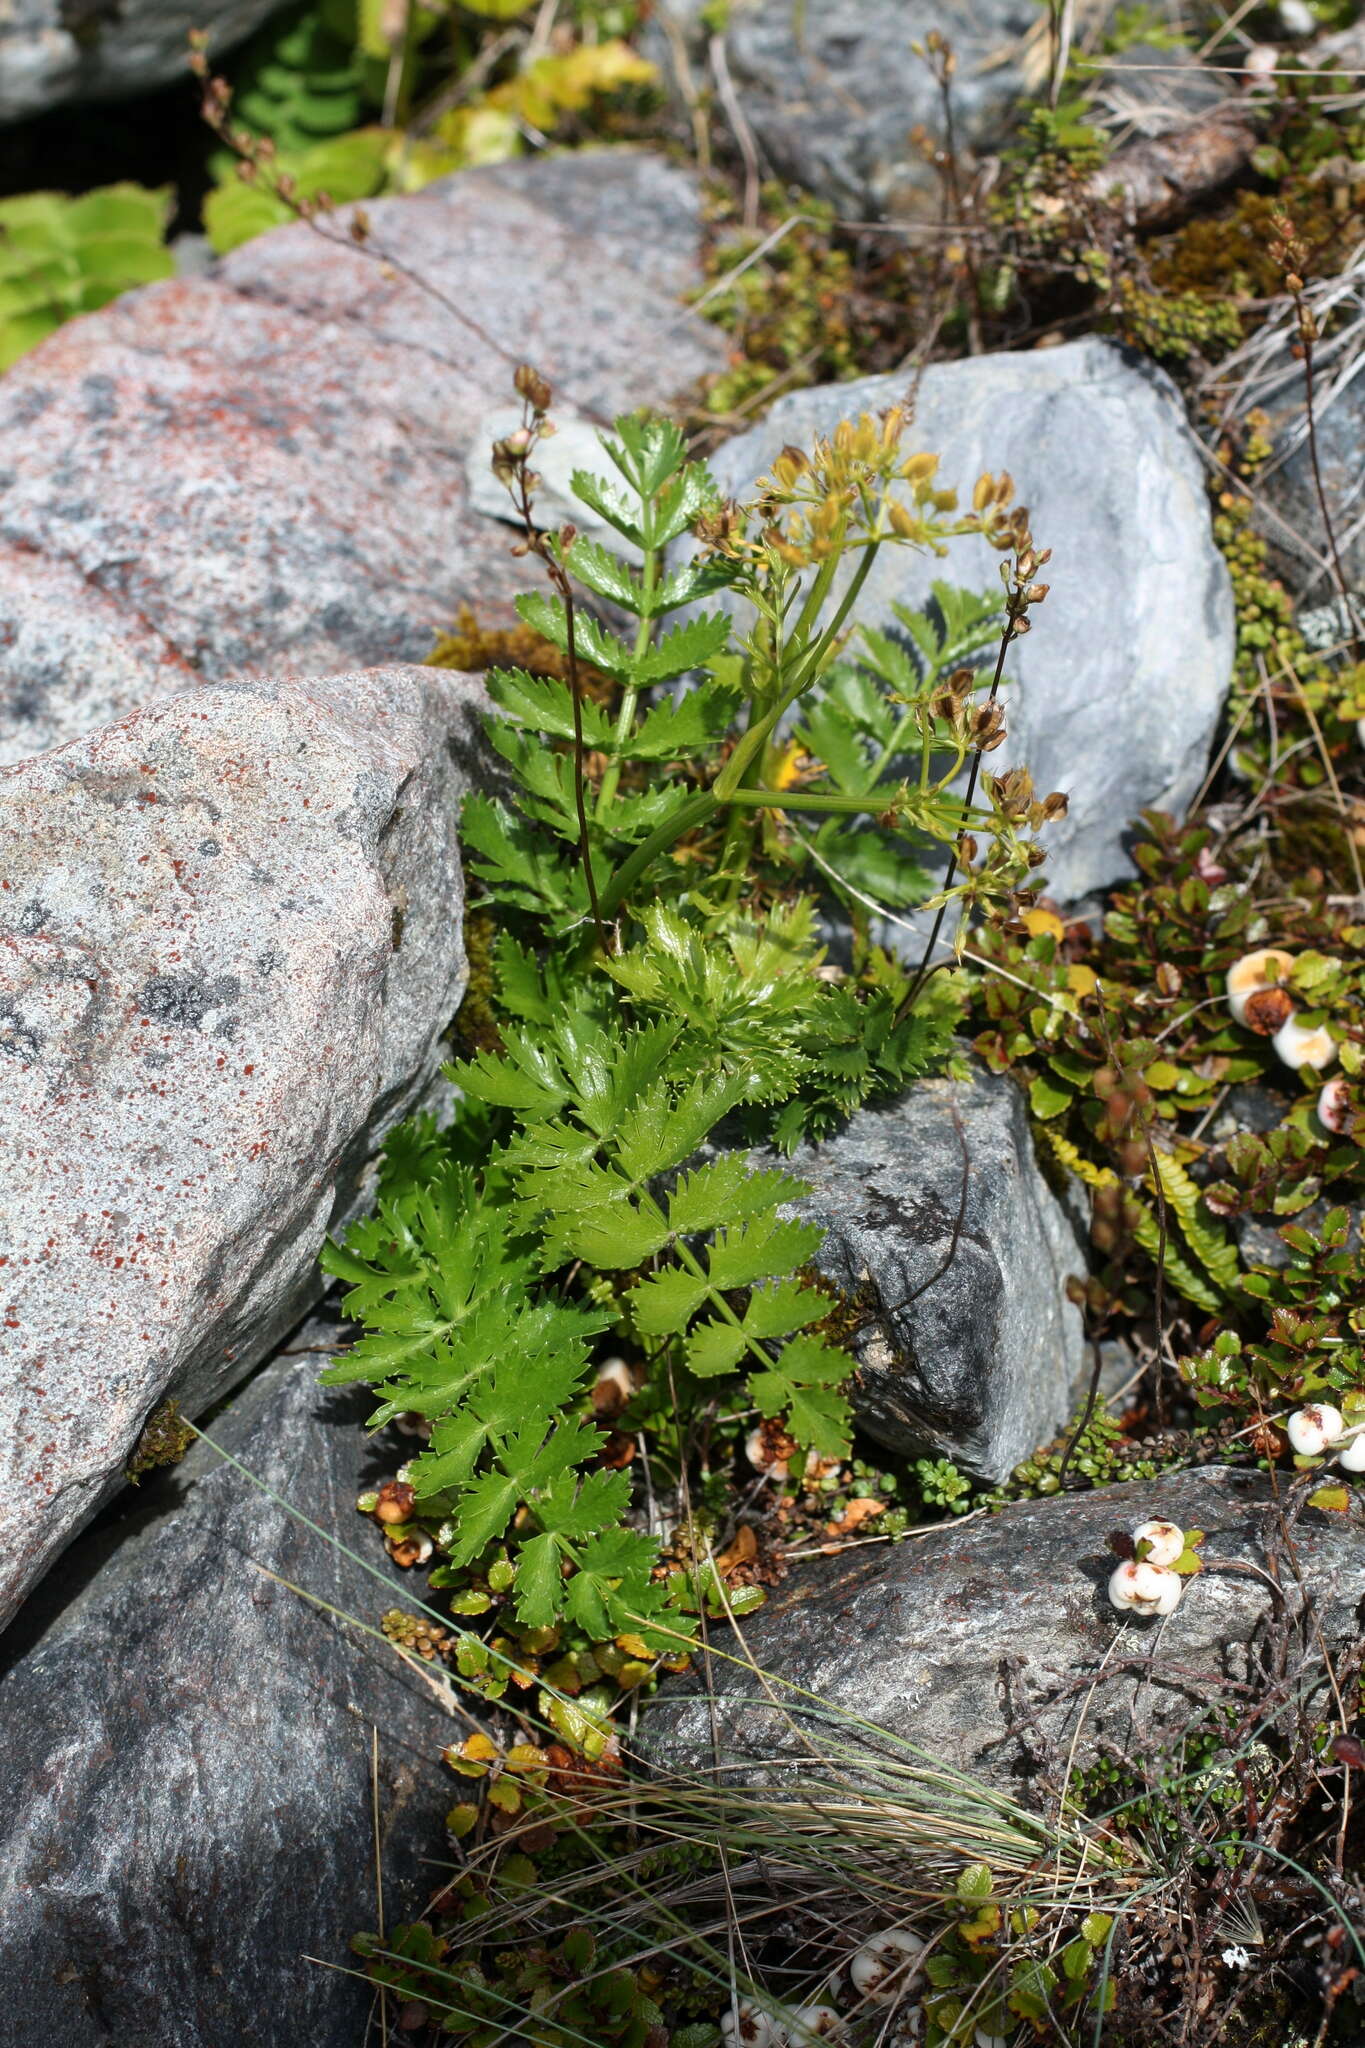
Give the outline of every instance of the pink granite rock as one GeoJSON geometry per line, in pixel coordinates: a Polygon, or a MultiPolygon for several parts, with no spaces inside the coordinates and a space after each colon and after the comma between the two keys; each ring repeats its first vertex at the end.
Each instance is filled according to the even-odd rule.
{"type": "Polygon", "coordinates": [[[212,276],[154,284],[62,329],[0,380],[0,763],[71,739],[187,681],[421,660],[462,599],[504,612],[527,579],[505,526],[470,505],[467,475],[491,407],[508,399],[515,362],[535,360],[570,405],[591,416],[665,401],[725,360],[724,338],[677,302],[697,273],[698,205],[691,179],[645,154],[607,152],[464,173],[418,195],[371,204],[371,255],[297,224],[237,250],[212,276]],[[409,272],[428,280],[444,305],[411,282],[409,272]]]}
{"type": "Polygon", "coordinates": [[[0,1618],[114,1487],[149,1413],[169,1390],[193,1415],[263,1358],[318,1292],[317,1254],[325,1232],[356,1205],[381,1135],[422,1097],[439,1064],[439,1040],[464,990],[457,810],[476,755],[481,689],[473,679],[431,669],[391,668],[308,681],[213,685],[152,704],[71,745],[0,772],[0,1618]]]}

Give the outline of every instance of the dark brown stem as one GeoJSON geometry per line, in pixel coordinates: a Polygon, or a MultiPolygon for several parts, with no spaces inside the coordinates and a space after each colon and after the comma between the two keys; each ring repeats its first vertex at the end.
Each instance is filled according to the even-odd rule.
{"type": "Polygon", "coordinates": [[[1069,1464],[1090,1423],[1095,1408],[1102,1371],[1103,1355],[1099,1338],[1091,1337],[1094,1354],[1094,1360],[1085,1407],[1077,1427],[1067,1444],[1058,1465],[1056,1476],[1059,1488],[1064,1481],[1069,1464]]]}
{"type": "MultiPolygon", "coordinates": [[[[322,215],[331,211],[333,204],[299,196],[287,180],[282,186],[280,175],[271,158],[244,138],[230,123],[231,92],[223,80],[209,77],[206,63],[196,63],[192,55],[191,68],[202,81],[201,119],[244,167],[249,165],[254,182],[274,196],[295,218],[329,244],[363,256],[402,277],[506,363],[514,367],[522,358],[503,344],[484,325],[425,276],[392,251],[371,241],[365,205],[352,206],[349,230],[323,223],[322,215]]],[[[599,426],[611,423],[588,399],[566,386],[560,387],[584,416],[599,426]]]]}
{"type": "MultiPolygon", "coordinates": [[[[898,1025],[909,1013],[931,969],[933,954],[937,945],[948,905],[946,899],[937,911],[924,954],[895,1020],[898,1025]]],[[[985,706],[988,710],[996,704],[1008,649],[1015,635],[1018,614],[1011,601],[1010,612],[1002,634],[991,685],[985,706]]],[[[979,774],[982,755],[979,747],[972,758],[963,806],[964,823],[970,812],[979,774]]],[[[942,885],[942,893],[950,888],[957,868],[958,846],[956,840],[951,850],[942,885]]]]}
{"type": "Polygon", "coordinates": [[[964,264],[970,288],[968,315],[968,348],[971,355],[982,353],[980,325],[981,299],[977,262],[961,184],[952,98],[952,70],[948,52],[937,69],[944,121],[945,192],[953,224],[961,237],[964,264]]]}
{"type": "MultiPolygon", "coordinates": [[[[590,907],[599,944],[604,952],[609,951],[592,864],[591,840],[585,793],[585,755],[581,695],[582,686],[576,647],[576,608],[571,579],[552,543],[535,525],[529,476],[529,457],[542,431],[544,415],[529,407],[522,415],[533,438],[522,454],[510,487],[525,539],[518,551],[533,553],[541,560],[552,585],[564,604],[566,624],[566,660],[573,718],[575,803],[579,834],[579,852],[590,907]]],[[[565,544],[572,535],[572,528],[564,528],[565,544]]]]}
{"type": "Polygon", "coordinates": [[[962,1158],[962,1171],[958,1207],[947,1252],[938,1269],[928,1278],[897,1303],[891,1314],[898,1314],[919,1298],[947,1274],[956,1257],[964,1224],[970,1183],[971,1160],[962,1117],[957,1102],[953,1101],[950,1105],[950,1113],[960,1146],[962,1158]]]}
{"type": "Polygon", "coordinates": [[[1167,1344],[1165,1329],[1165,1270],[1168,1240],[1168,1224],[1166,1199],[1149,1125],[1143,1131],[1148,1157],[1158,1220],[1158,1239],[1155,1280],[1155,1301],[1157,1352],[1157,1367],[1154,1390],[1157,1425],[1163,1427],[1165,1420],[1164,1370],[1167,1344]]]}
{"type": "Polygon", "coordinates": [[[567,575],[556,564],[551,571],[565,606],[567,633],[566,653],[573,714],[574,734],[575,799],[580,836],[580,854],[588,897],[599,943],[604,953],[610,950],[602,917],[592,863],[591,842],[585,795],[585,754],[582,717],[581,690],[576,651],[575,606],[571,585],[567,575]]]}

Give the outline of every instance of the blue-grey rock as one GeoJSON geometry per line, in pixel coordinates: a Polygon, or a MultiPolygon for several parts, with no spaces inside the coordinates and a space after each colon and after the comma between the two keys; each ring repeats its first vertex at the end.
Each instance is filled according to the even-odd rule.
{"type": "MultiPolygon", "coordinates": [[[[1009,739],[988,761],[995,771],[1018,761],[1028,766],[1040,794],[1062,789],[1071,798],[1068,818],[1045,829],[1048,887],[1058,899],[1074,903],[1129,873],[1129,822],[1146,806],[1180,812],[1203,779],[1231,676],[1235,622],[1229,575],[1213,541],[1203,467],[1177,391],[1165,374],[1111,344],[1093,338],[1024,354],[1000,354],[929,366],[918,383],[908,446],[940,454],[940,479],[967,503],[978,474],[1008,471],[1031,514],[1036,545],[1053,550],[1045,574],[1052,594],[1032,616],[1033,631],[1011,653],[1005,702],[1009,739]]],[[[741,499],[787,443],[802,447],[846,418],[909,398],[908,378],[888,376],[794,393],[780,399],[759,426],[721,447],[712,464],[724,491],[741,499]]],[[[988,590],[998,587],[998,555],[981,539],[967,536],[943,560],[901,547],[883,549],[859,602],[864,623],[892,626],[892,602],[922,607],[936,579],[988,590]]]]}
{"type": "MultiPolygon", "coordinates": [[[[932,29],[944,34],[958,58],[952,96],[955,137],[962,167],[1004,141],[1025,82],[1019,42],[1039,21],[1027,0],[829,0],[798,10],[787,0],[732,0],[720,38],[730,82],[768,167],[856,217],[927,210],[939,200],[938,176],[912,136],[917,128],[939,143],[945,134],[942,94],[926,62],[915,50],[932,29]]],[[[703,0],[666,0],[675,31],[670,35],[657,12],[644,46],[684,98],[677,70],[680,43],[694,88],[705,87],[720,122],[727,118],[708,48],[711,33],[703,0]]]]}
{"type": "Polygon", "coordinates": [[[27,118],[54,106],[112,100],[140,93],[187,75],[190,31],[207,29],[209,50],[216,55],[238,44],[279,5],[279,0],[13,0],[0,11],[0,124],[27,118]]]}
{"type": "Polygon", "coordinates": [[[863,1317],[853,1343],[859,1366],[852,1397],[859,1425],[868,1435],[898,1451],[949,1457],[964,1471],[997,1481],[1056,1431],[1067,1415],[1084,1362],[1081,1315],[1065,1294],[1067,1277],[1085,1270],[1084,1253],[1072,1223],[1037,1167],[1024,1097],[1011,1080],[976,1072],[965,1084],[948,1079],[920,1083],[887,1108],[862,1110],[835,1136],[793,1155],[792,1169],[813,1187],[798,1212],[824,1225],[828,1234],[815,1263],[863,1317]]]}
{"type": "MultiPolygon", "coordinates": [[[[367,1403],[316,1386],[326,1352],[278,1358],[212,1426],[212,1433],[278,1500],[200,1444],[179,1467],[145,1481],[147,1505],[110,1530],[91,1531],[69,1553],[0,1644],[0,1855],[0,2039],[71,2048],[360,2048],[372,2000],[347,1949],[352,1933],[376,1926],[371,1763],[377,1729],[377,1783],[388,1926],[420,1905],[436,1880],[423,1860],[441,1855],[442,1746],[453,1738],[438,1680],[316,1603],[366,1622],[405,1598],[399,1572],[384,1565],[380,1584],[287,1512],[280,1499],[356,1547],[354,1498],[375,1467],[361,1424],[367,1403]]],[[[311,1327],[295,1343],[337,1344],[338,1332],[311,1327]]]]}
{"type": "Polygon", "coordinates": [[[1331,1699],[1323,1655],[1355,1645],[1365,1581],[1365,1522],[1358,1493],[1348,1515],[1307,1509],[1294,1527],[1292,1569],[1277,1534],[1283,1494],[1260,1472],[1208,1468],[1011,1506],[971,1524],[938,1526],[921,1539],[799,1566],[744,1625],[744,1660],[716,1659],[710,1670],[718,1697],[714,1722],[696,1674],[670,1681],[644,1718],[643,1747],[658,1766],[745,1778],[811,1771],[811,1752],[836,1743],[846,1781],[903,1742],[938,1766],[965,1770],[1016,1795],[1046,1746],[1052,1779],[1102,1753],[1148,1752],[1244,1699],[1276,1600],[1264,1577],[1278,1555],[1289,1643],[1285,1729],[1301,1709],[1331,1699]],[[1104,1591],[1116,1561],[1109,1538],[1155,1516],[1207,1532],[1203,1554],[1213,1567],[1189,1582],[1175,1615],[1162,1622],[1121,1618],[1104,1591]]]}
{"type": "MultiPolygon", "coordinates": [[[[1279,360],[1280,382],[1269,403],[1273,454],[1256,478],[1255,500],[1259,524],[1271,547],[1273,562],[1295,594],[1313,609],[1309,635],[1318,644],[1339,645],[1350,636],[1350,626],[1344,618],[1310,455],[1302,367],[1285,352],[1279,360]]],[[[1348,366],[1334,361],[1330,349],[1316,379],[1315,422],[1318,462],[1341,567],[1354,602],[1356,630],[1365,631],[1365,378],[1356,367],[1338,389],[1337,378],[1348,366]]]]}

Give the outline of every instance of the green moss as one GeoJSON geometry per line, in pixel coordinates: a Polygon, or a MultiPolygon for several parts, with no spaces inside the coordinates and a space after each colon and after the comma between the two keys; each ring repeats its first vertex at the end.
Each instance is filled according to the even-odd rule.
{"type": "Polygon", "coordinates": [[[1118,326],[1121,339],[1158,358],[1183,360],[1194,354],[1212,359],[1235,347],[1242,338],[1242,320],[1236,305],[1226,297],[1191,290],[1172,292],[1142,289],[1131,277],[1120,280],[1118,326]]]}
{"type": "Polygon", "coordinates": [[[1253,526],[1253,501],[1235,490],[1223,490],[1216,499],[1213,526],[1215,540],[1227,564],[1233,587],[1236,622],[1235,688],[1238,694],[1259,689],[1261,661],[1277,672],[1291,667],[1301,674],[1316,666],[1295,623],[1293,599],[1283,584],[1270,572],[1268,542],[1253,526]]]}
{"type": "Polygon", "coordinates": [[[1016,1467],[1009,1480],[984,1499],[993,1508],[1014,1500],[1043,1498],[1061,1491],[1062,1485],[1092,1488],[1135,1479],[1154,1479],[1162,1473],[1190,1468],[1201,1463],[1226,1461],[1235,1426],[1232,1422],[1202,1432],[1170,1431],[1145,1439],[1130,1438],[1106,1411],[1097,1407],[1067,1460],[1063,1481],[1062,1463],[1080,1422],[1083,1408],[1056,1439],[1016,1467]]]}
{"type": "Polygon", "coordinates": [[[497,1020],[494,948],[499,928],[498,921],[487,908],[477,903],[466,907],[463,931],[469,973],[464,997],[454,1023],[453,1032],[457,1043],[471,1053],[499,1050],[502,1042],[497,1020]]]}
{"type": "Polygon", "coordinates": [[[179,1403],[172,1397],[161,1402],[148,1419],[125,1467],[125,1477],[133,1484],[139,1483],[142,1475],[155,1468],[180,1462],[196,1438],[198,1432],[181,1414],[179,1403]]]}
{"type": "Polygon", "coordinates": [[[702,400],[705,411],[717,415],[751,410],[762,394],[818,382],[843,381],[865,373],[864,340],[851,253],[838,236],[834,209],[823,201],[770,185],[763,189],[761,219],[752,231],[737,225],[734,197],[725,189],[710,195],[711,238],[700,297],[705,316],[733,337],[731,366],[709,379],[702,400]],[[765,254],[758,252],[776,234],[765,254]]]}

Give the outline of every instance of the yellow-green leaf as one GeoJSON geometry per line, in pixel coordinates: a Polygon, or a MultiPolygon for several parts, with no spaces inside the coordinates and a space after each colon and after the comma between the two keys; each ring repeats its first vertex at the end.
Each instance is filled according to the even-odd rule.
{"type": "Polygon", "coordinates": [[[1062,1113],[1071,1103],[1074,1098],[1071,1092],[1059,1086],[1045,1075],[1039,1075],[1031,1082],[1029,1092],[1030,1105],[1035,1116],[1045,1121],[1062,1113]]]}

